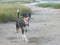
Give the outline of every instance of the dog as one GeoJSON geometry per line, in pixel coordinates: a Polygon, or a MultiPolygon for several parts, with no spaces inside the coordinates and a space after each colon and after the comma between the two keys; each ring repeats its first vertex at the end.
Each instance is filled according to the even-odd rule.
{"type": "Polygon", "coordinates": [[[16,23],[16,27],[17,37],[19,37],[19,34],[21,30],[21,32],[22,36],[27,43],[28,41],[28,39],[26,35],[27,31],[27,28],[26,28],[29,24],[29,18],[27,17],[23,17],[25,18],[17,18],[16,23]],[[19,29],[20,29],[20,30],[19,30],[19,29]]]}

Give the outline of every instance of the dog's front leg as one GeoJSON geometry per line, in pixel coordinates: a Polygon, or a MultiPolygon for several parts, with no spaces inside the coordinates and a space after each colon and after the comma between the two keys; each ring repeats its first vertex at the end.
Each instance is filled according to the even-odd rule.
{"type": "Polygon", "coordinates": [[[22,36],[25,41],[28,42],[28,39],[26,35],[24,33],[22,36]]]}

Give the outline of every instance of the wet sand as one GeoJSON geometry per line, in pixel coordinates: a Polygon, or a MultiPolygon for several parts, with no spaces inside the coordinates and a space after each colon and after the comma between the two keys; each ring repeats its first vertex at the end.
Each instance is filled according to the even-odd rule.
{"type": "Polygon", "coordinates": [[[27,36],[29,40],[29,42],[27,43],[20,38],[21,39],[17,39],[16,36],[16,34],[15,31],[16,33],[15,22],[3,23],[5,24],[1,23],[0,26],[0,45],[60,45],[60,9],[47,8],[43,8],[39,7],[41,8],[38,7],[30,6],[33,12],[32,17],[32,19],[30,21],[30,25],[29,30],[27,34],[27,36]]]}

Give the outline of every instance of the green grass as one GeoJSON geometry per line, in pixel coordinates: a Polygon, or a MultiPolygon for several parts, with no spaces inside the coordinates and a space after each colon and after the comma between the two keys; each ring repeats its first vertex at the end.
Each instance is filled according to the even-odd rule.
{"type": "Polygon", "coordinates": [[[45,3],[43,4],[37,4],[37,6],[42,7],[51,7],[51,4],[45,3]]]}
{"type": "Polygon", "coordinates": [[[51,7],[53,8],[60,9],[60,4],[52,4],[51,7]]]}
{"type": "Polygon", "coordinates": [[[34,2],[37,0],[19,0],[22,2],[26,3],[30,3],[31,1],[34,2]]]}
{"type": "Polygon", "coordinates": [[[35,0],[0,0],[0,3],[13,3],[18,2],[29,3],[32,1],[33,2],[35,2],[35,0]]]}
{"type": "Polygon", "coordinates": [[[27,13],[31,12],[30,8],[29,8],[25,6],[14,4],[0,4],[0,22],[6,22],[11,21],[15,21],[17,17],[17,11],[16,13],[17,9],[19,9],[21,14],[26,13],[27,13]]]}
{"type": "Polygon", "coordinates": [[[35,6],[44,7],[48,7],[60,9],[60,4],[54,4],[48,3],[44,3],[42,4],[38,4],[35,6]]]}
{"type": "Polygon", "coordinates": [[[31,2],[31,0],[19,0],[22,2],[27,3],[31,2]]]}

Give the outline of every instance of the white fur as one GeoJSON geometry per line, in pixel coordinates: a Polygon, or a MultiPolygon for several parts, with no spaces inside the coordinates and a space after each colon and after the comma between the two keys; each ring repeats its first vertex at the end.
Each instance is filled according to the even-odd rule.
{"type": "Polygon", "coordinates": [[[23,35],[22,36],[27,43],[28,41],[28,39],[25,34],[23,35]]]}
{"type": "Polygon", "coordinates": [[[25,34],[21,34],[21,32],[20,32],[18,33],[17,34],[17,38],[22,38],[22,40],[26,40],[24,41],[28,42],[28,39],[26,35],[25,34]]]}
{"type": "Polygon", "coordinates": [[[25,30],[29,30],[29,27],[27,26],[26,25],[25,30]]]}

